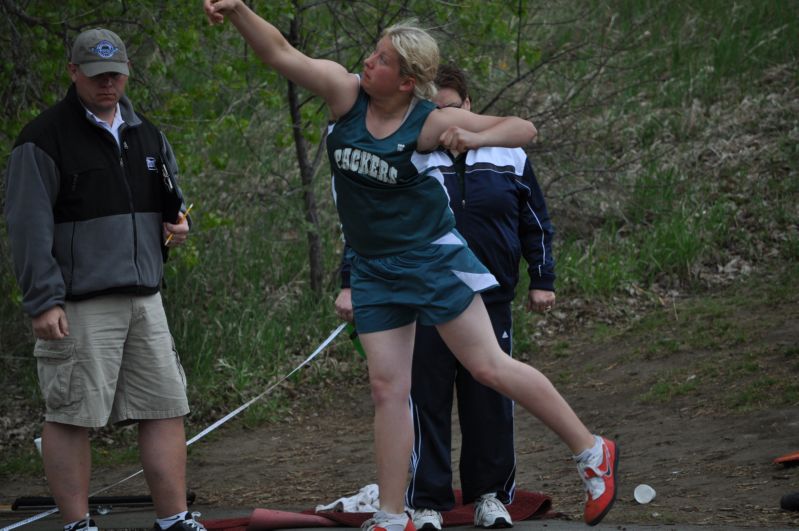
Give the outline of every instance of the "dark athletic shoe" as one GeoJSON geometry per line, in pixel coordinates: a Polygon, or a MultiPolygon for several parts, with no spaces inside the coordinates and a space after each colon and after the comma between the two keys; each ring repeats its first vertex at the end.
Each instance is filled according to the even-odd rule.
{"type": "Polygon", "coordinates": [[[799,492],[792,492],[784,495],[781,499],[780,505],[783,510],[792,511],[799,511],[799,492]]]}
{"type": "MultiPolygon", "coordinates": [[[[179,521],[173,524],[169,527],[162,531],[206,531],[206,528],[201,523],[194,519],[191,513],[186,515],[185,520],[179,521]]],[[[157,531],[161,531],[162,529],[157,522],[154,525],[153,529],[157,531]]]]}
{"type": "Polygon", "coordinates": [[[87,518],[83,520],[79,521],[71,526],[68,531],[100,531],[93,520],[87,518]]]}

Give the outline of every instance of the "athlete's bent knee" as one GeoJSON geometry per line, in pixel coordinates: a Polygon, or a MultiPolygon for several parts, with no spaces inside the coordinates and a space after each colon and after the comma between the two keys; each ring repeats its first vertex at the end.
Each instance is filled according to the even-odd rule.
{"type": "Polygon", "coordinates": [[[406,403],[410,393],[410,386],[398,381],[388,381],[382,380],[374,380],[370,381],[371,394],[374,405],[378,406],[391,403],[398,402],[406,403]]]}
{"type": "Polygon", "coordinates": [[[497,364],[487,363],[479,363],[469,368],[470,373],[476,381],[488,387],[496,388],[499,383],[499,373],[497,364]]]}

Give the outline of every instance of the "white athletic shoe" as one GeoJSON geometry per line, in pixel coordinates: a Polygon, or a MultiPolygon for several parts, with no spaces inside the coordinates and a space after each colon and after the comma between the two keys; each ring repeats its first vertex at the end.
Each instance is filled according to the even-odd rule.
{"type": "Polygon", "coordinates": [[[498,500],[495,493],[488,493],[481,496],[475,504],[474,517],[474,523],[475,527],[496,529],[501,528],[509,528],[513,527],[512,520],[508,512],[503,503],[498,500]]]}
{"type": "Polygon", "coordinates": [[[413,522],[416,530],[442,531],[443,519],[441,513],[432,509],[418,509],[413,511],[413,522]]]}

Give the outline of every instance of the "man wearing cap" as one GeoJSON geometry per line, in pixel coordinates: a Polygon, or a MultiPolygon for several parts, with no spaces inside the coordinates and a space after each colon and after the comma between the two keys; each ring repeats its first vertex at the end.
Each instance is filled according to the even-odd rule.
{"type": "Polygon", "coordinates": [[[182,203],[174,154],[164,135],[145,118],[135,112],[124,94],[130,68],[125,45],[114,32],[104,29],[92,29],[77,35],[68,68],[72,83],[63,99],[24,127],[12,150],[7,173],[5,213],[15,272],[23,297],[23,309],[32,319],[39,381],[46,408],[42,440],[45,474],[67,530],[98,529],[88,517],[90,462],[89,429],[112,423],[138,423],[139,452],[158,518],[155,529],[200,530],[204,527],[187,514],[185,476],[186,452],[183,418],[188,412],[185,376],[169,330],[159,290],[163,276],[164,243],[170,234],[169,247],[185,242],[190,226],[177,211],[182,203]]]}

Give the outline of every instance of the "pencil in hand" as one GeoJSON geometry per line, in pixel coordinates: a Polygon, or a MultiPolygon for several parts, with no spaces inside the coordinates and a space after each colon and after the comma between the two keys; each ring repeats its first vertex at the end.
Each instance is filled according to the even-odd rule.
{"type": "MultiPolygon", "coordinates": [[[[188,207],[185,212],[181,212],[178,217],[177,224],[180,224],[186,217],[193,206],[193,203],[188,206],[188,207]]],[[[173,239],[174,233],[170,233],[166,239],[164,243],[165,246],[173,239]]]]}

